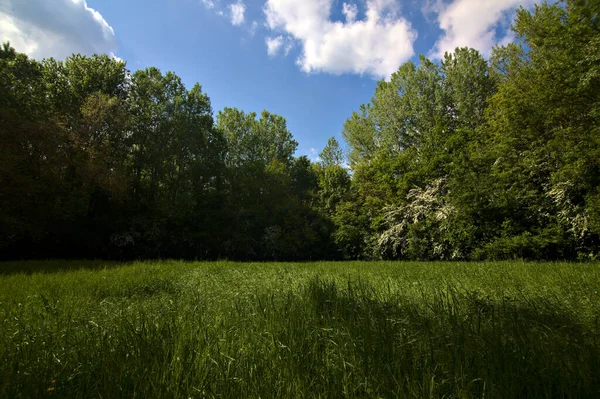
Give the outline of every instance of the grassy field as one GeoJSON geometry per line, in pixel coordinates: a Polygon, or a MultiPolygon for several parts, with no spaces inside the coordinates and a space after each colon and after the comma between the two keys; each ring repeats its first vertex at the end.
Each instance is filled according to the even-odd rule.
{"type": "Polygon", "coordinates": [[[0,264],[0,397],[161,398],[229,397],[234,398],[441,397],[472,398],[563,397],[600,398],[600,264],[522,263],[398,263],[376,262],[326,263],[192,263],[169,261],[119,265],[102,262],[29,262],[0,264]]]}

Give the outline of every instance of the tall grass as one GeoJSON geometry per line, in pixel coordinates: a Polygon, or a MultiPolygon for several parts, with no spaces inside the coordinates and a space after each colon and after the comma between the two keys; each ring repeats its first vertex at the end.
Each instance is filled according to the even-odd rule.
{"type": "Polygon", "coordinates": [[[0,265],[5,274],[0,277],[0,397],[185,397],[267,398],[272,397],[447,397],[470,398],[563,397],[600,398],[600,301],[600,268],[595,264],[489,263],[474,264],[354,262],[289,264],[191,263],[170,261],[125,264],[24,262],[0,265]]]}

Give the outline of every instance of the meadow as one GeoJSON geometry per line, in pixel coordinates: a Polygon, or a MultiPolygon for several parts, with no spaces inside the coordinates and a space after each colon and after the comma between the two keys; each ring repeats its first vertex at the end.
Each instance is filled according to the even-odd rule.
{"type": "Polygon", "coordinates": [[[258,263],[155,261],[123,264],[95,261],[0,262],[0,397],[139,398],[279,398],[396,397],[435,398],[600,397],[600,266],[595,263],[422,263],[378,262],[258,263]]]}

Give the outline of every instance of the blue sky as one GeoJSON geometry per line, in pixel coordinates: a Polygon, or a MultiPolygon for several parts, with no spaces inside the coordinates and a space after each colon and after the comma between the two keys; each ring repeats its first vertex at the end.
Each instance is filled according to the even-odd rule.
{"type": "Polygon", "coordinates": [[[38,59],[51,56],[61,59],[74,52],[87,54],[106,53],[124,59],[132,71],[154,65],[164,72],[171,70],[177,73],[190,88],[197,81],[210,96],[215,113],[226,106],[259,112],[264,109],[284,116],[299,146],[297,154],[315,158],[331,136],[341,137],[343,123],[360,104],[368,102],[379,79],[386,78],[407,60],[418,61],[419,53],[438,59],[443,52],[459,46],[471,46],[488,55],[493,44],[509,42],[513,38],[507,29],[517,6],[530,7],[535,0],[171,0],[0,0],[0,41],[10,40],[16,49],[38,59]]]}

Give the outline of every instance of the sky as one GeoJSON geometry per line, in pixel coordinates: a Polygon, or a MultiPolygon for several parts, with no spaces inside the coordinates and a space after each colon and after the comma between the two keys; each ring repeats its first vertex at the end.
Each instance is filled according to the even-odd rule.
{"type": "Polygon", "coordinates": [[[73,53],[87,54],[104,53],[124,60],[131,71],[154,66],[164,72],[174,71],[190,89],[198,81],[211,99],[214,112],[227,107],[236,107],[247,112],[267,110],[284,116],[294,137],[299,143],[297,155],[307,155],[314,160],[332,135],[340,140],[344,122],[361,105],[371,99],[378,80],[387,79],[402,64],[411,60],[417,64],[420,53],[436,61],[458,46],[474,47],[487,57],[494,45],[507,43],[514,40],[509,28],[518,6],[532,7],[536,0],[152,0],[0,0],[0,39],[37,60],[50,56],[61,60],[73,53]]]}

